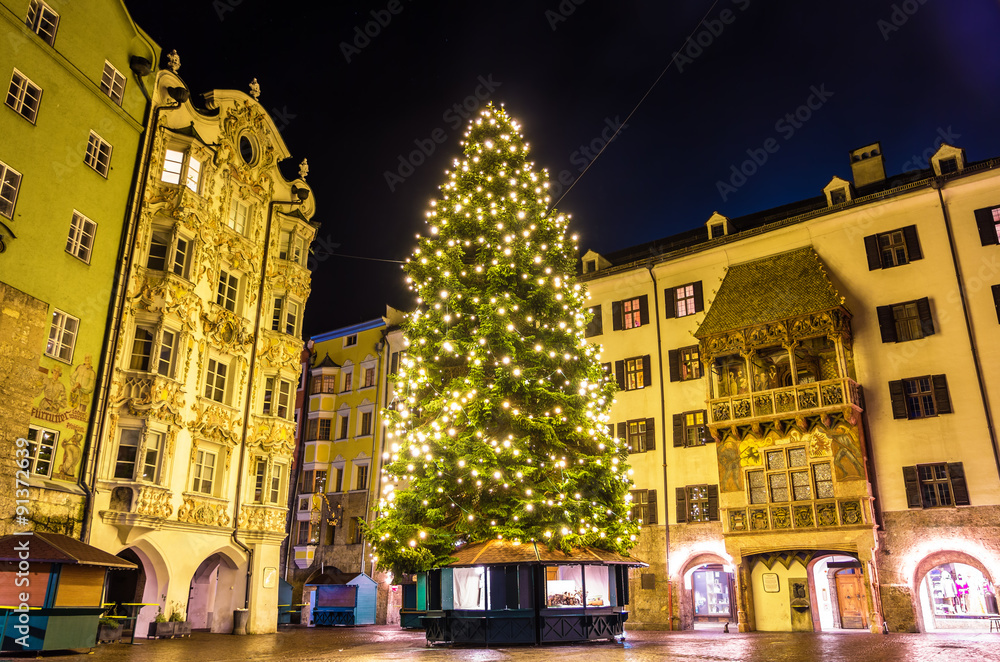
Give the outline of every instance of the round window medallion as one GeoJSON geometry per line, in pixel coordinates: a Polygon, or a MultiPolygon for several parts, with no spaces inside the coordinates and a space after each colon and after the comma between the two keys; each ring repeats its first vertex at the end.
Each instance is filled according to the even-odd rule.
{"type": "Polygon", "coordinates": [[[252,164],[255,159],[255,151],[254,144],[248,136],[244,135],[239,138],[239,149],[240,155],[243,161],[248,164],[252,164]]]}

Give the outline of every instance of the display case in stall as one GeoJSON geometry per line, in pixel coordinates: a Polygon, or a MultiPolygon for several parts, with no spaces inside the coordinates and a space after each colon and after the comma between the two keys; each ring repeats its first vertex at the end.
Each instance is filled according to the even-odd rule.
{"type": "Polygon", "coordinates": [[[421,619],[428,643],[447,643],[481,645],[558,643],[615,639],[623,636],[629,598],[628,570],[632,567],[647,567],[642,561],[607,551],[590,548],[576,549],[569,554],[534,543],[520,544],[499,540],[463,546],[452,555],[452,564],[417,575],[426,587],[426,613],[421,619]]]}
{"type": "Polygon", "coordinates": [[[106,574],[109,570],[137,570],[137,565],[73,538],[55,533],[36,532],[0,538],[0,610],[3,620],[2,651],[33,651],[90,648],[96,645],[100,617],[104,610],[103,599],[106,574]]]}

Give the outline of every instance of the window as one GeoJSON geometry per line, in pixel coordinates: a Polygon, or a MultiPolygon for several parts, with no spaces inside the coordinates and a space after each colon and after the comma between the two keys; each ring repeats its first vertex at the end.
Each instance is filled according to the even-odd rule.
{"type": "Polygon", "coordinates": [[[372,435],[372,428],[373,412],[363,412],[361,415],[361,423],[360,436],[372,435]]]}
{"type": "Polygon", "coordinates": [[[889,382],[890,395],[893,418],[898,419],[904,418],[913,419],[931,417],[941,414],[952,413],[952,409],[945,375],[931,375],[889,382]]]}
{"type": "Polygon", "coordinates": [[[353,371],[348,371],[344,373],[344,383],[343,392],[348,392],[352,390],[352,379],[353,371]]]}
{"type": "Polygon", "coordinates": [[[710,238],[712,239],[720,237],[725,235],[725,225],[720,223],[710,225],[710,238]]]}
{"type": "Polygon", "coordinates": [[[639,327],[649,323],[648,312],[648,297],[644,294],[643,296],[612,303],[613,327],[614,330],[626,330],[639,327]]]}
{"type": "Polygon", "coordinates": [[[359,517],[353,517],[350,522],[349,537],[348,544],[361,544],[363,541],[363,518],[359,517]]]}
{"type": "Polygon", "coordinates": [[[584,273],[591,273],[597,271],[597,260],[587,260],[584,264],[584,273]]]}
{"type": "Polygon", "coordinates": [[[697,345],[687,347],[669,351],[668,355],[670,367],[670,381],[687,381],[701,378],[703,374],[703,369],[700,357],[699,345],[697,345]]]}
{"type": "Polygon", "coordinates": [[[915,224],[906,227],[879,234],[866,236],[864,240],[869,270],[884,269],[903,265],[923,258],[915,224]]]}
{"type": "Polygon", "coordinates": [[[283,230],[280,235],[279,242],[279,259],[286,260],[301,264],[305,250],[305,241],[293,231],[289,230],[283,230]]]}
{"type": "Polygon", "coordinates": [[[110,162],[112,150],[112,146],[97,134],[91,130],[84,161],[87,165],[106,178],[110,168],[110,162]]]}
{"type": "Polygon", "coordinates": [[[704,445],[711,439],[706,424],[706,410],[673,414],[673,447],[691,447],[704,445]]]}
{"type": "Polygon", "coordinates": [[[89,264],[96,232],[97,223],[74,210],[65,251],[84,262],[89,264]]]}
{"type": "Polygon", "coordinates": [[[248,215],[249,215],[249,206],[241,200],[234,198],[231,203],[227,220],[227,227],[242,235],[245,233],[248,215]]]}
{"type": "Polygon", "coordinates": [[[971,505],[964,473],[963,463],[935,463],[903,467],[904,482],[909,508],[930,508],[971,505]]]}
{"type": "Polygon", "coordinates": [[[877,307],[877,312],[882,342],[901,342],[918,339],[934,334],[935,330],[928,297],[917,300],[877,307]]]}
{"type": "Polygon", "coordinates": [[[703,298],[702,283],[700,281],[665,290],[665,308],[666,318],[682,317],[691,315],[703,310],[703,298]]]}
{"type": "Polygon", "coordinates": [[[272,319],[272,330],[282,332],[291,335],[297,335],[300,305],[296,302],[283,297],[275,297],[272,319]]]}
{"type": "Polygon", "coordinates": [[[52,9],[49,5],[40,0],[31,0],[25,24],[28,28],[40,36],[44,41],[50,45],[54,45],[54,41],[59,23],[59,14],[52,9]]]}
{"type": "Polygon", "coordinates": [[[363,375],[363,384],[362,388],[374,387],[375,383],[375,367],[365,367],[363,375]]]}
{"type": "Polygon", "coordinates": [[[232,312],[236,312],[237,308],[237,299],[239,288],[239,279],[236,275],[225,270],[220,270],[217,291],[216,304],[232,312]]]}
{"type": "Polygon", "coordinates": [[[192,492],[210,495],[214,494],[214,487],[216,464],[217,456],[215,452],[199,449],[197,448],[192,468],[192,492]]]}
{"type": "Polygon", "coordinates": [[[166,377],[172,378],[177,344],[177,332],[165,329],[159,332],[151,328],[137,327],[135,333],[129,366],[129,370],[149,372],[155,372],[166,377]]]}
{"type": "Polygon", "coordinates": [[[345,337],[344,343],[344,347],[355,346],[357,343],[357,334],[353,334],[345,337]]]}
{"type": "Polygon", "coordinates": [[[958,161],[956,157],[950,157],[952,158],[940,159],[939,162],[940,175],[946,175],[958,172],[958,161]]]}
{"type": "Polygon", "coordinates": [[[267,377],[265,381],[263,415],[274,416],[287,419],[289,418],[292,388],[292,383],[288,380],[282,379],[275,377],[267,377]]]}
{"type": "Polygon", "coordinates": [[[655,449],[654,419],[649,418],[628,421],[624,423],[618,423],[618,438],[626,441],[629,449],[629,453],[639,453],[655,449]]]}
{"type": "Polygon", "coordinates": [[[764,453],[764,468],[747,471],[750,503],[758,504],[833,498],[833,484],[831,467],[829,462],[816,463],[810,466],[806,447],[789,448],[769,450],[764,453]]]}
{"type": "Polygon", "coordinates": [[[29,464],[27,470],[29,474],[49,476],[53,459],[55,446],[59,432],[31,425],[28,430],[27,441],[28,460],[29,464]]]}
{"type": "Polygon", "coordinates": [[[650,355],[640,357],[635,357],[620,361],[615,361],[615,375],[620,390],[633,390],[640,389],[651,385],[651,370],[650,355]]]}
{"type": "Polygon", "coordinates": [[[12,218],[21,179],[21,174],[0,161],[0,214],[8,218],[12,218]]]}
{"type": "Polygon", "coordinates": [[[991,288],[993,298],[995,307],[997,314],[998,322],[1000,322],[1000,284],[996,285],[992,285],[991,288]]]}
{"type": "Polygon", "coordinates": [[[600,304],[587,309],[594,315],[588,323],[585,329],[585,337],[591,337],[603,334],[603,327],[602,312],[600,304]]]}
{"type": "Polygon", "coordinates": [[[656,490],[651,490],[639,489],[630,491],[632,498],[630,513],[631,519],[638,522],[643,525],[653,525],[657,524],[657,509],[656,490]]]}
{"type": "Polygon", "coordinates": [[[165,152],[163,171],[161,177],[162,181],[173,184],[178,184],[182,183],[195,193],[199,193],[200,167],[200,161],[187,153],[167,148],[165,152]]]}
{"type": "Polygon", "coordinates": [[[308,520],[298,521],[298,528],[297,545],[314,545],[318,543],[320,527],[319,523],[308,520]]]}
{"type": "Polygon", "coordinates": [[[719,521],[718,508],[718,485],[696,485],[676,488],[677,509],[676,511],[678,523],[689,523],[715,521],[719,521]]]}
{"type": "Polygon", "coordinates": [[[122,427],[121,431],[115,465],[114,478],[135,481],[140,480],[155,483],[158,478],[158,464],[163,435],[158,432],[147,433],[143,447],[143,436],[141,428],[134,428],[122,427]],[[140,452],[142,460],[139,462],[140,452]]]}
{"type": "Polygon", "coordinates": [[[204,397],[225,404],[226,402],[226,389],[228,365],[220,360],[211,357],[208,362],[208,366],[206,374],[204,397]]]}
{"type": "Polygon", "coordinates": [[[330,440],[332,423],[331,419],[313,419],[309,421],[308,434],[307,433],[308,440],[330,440]]]}
{"type": "Polygon", "coordinates": [[[281,500],[281,496],[285,472],[285,466],[282,464],[273,464],[270,483],[269,503],[278,505],[281,500]]]}
{"type": "Polygon", "coordinates": [[[49,356],[71,364],[79,326],[79,320],[55,308],[52,317],[52,323],[50,327],[45,353],[49,356]]]}
{"type": "Polygon", "coordinates": [[[340,427],[339,434],[337,438],[339,440],[347,439],[349,430],[349,413],[346,412],[338,416],[340,427]]]}
{"type": "Polygon", "coordinates": [[[325,393],[336,393],[337,375],[314,375],[312,382],[312,394],[325,393]]]}
{"type": "Polygon", "coordinates": [[[324,470],[305,470],[302,474],[300,492],[304,494],[323,493],[325,489],[327,472],[324,470]]]}
{"type": "Polygon", "coordinates": [[[264,503],[264,487],[266,476],[267,463],[265,459],[257,459],[255,469],[254,494],[254,503],[264,503]]]}
{"type": "Polygon", "coordinates": [[[845,203],[847,200],[847,193],[846,189],[842,188],[830,190],[830,200],[832,206],[845,203]]]}
{"type": "Polygon", "coordinates": [[[357,475],[356,490],[362,490],[368,488],[368,473],[369,469],[368,465],[357,466],[356,477],[357,475]]]}
{"type": "Polygon", "coordinates": [[[189,240],[179,236],[163,228],[158,229],[154,228],[151,234],[150,247],[146,265],[148,269],[160,271],[168,270],[175,274],[184,278],[188,277],[188,266],[190,262],[191,244],[189,240]]]}
{"type": "Polygon", "coordinates": [[[15,68],[12,76],[5,103],[12,109],[34,125],[39,106],[42,90],[15,68]]]}
{"type": "Polygon", "coordinates": [[[981,240],[983,246],[1000,244],[1000,206],[997,207],[978,209],[974,213],[981,240]]]}
{"type": "Polygon", "coordinates": [[[105,61],[100,87],[101,91],[108,95],[116,104],[121,105],[123,100],[123,96],[126,80],[125,76],[112,65],[109,61],[105,61]]]}

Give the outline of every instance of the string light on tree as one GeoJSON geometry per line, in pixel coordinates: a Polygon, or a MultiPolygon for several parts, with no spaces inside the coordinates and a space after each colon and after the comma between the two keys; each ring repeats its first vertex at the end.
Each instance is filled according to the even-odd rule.
{"type": "Polygon", "coordinates": [[[399,407],[384,412],[389,428],[377,518],[366,531],[381,564],[397,575],[442,566],[458,544],[500,540],[543,543],[565,550],[589,546],[626,554],[635,543],[639,524],[629,518],[631,474],[624,445],[608,435],[608,412],[616,388],[600,367],[600,352],[586,341],[585,289],[575,282],[576,235],[567,237],[568,216],[546,211],[550,202],[548,172],[536,169],[517,123],[501,107],[489,106],[470,122],[464,135],[462,156],[455,159],[426,214],[426,227],[404,267],[407,285],[417,294],[419,306],[404,322],[406,353],[396,377],[399,407]]]}

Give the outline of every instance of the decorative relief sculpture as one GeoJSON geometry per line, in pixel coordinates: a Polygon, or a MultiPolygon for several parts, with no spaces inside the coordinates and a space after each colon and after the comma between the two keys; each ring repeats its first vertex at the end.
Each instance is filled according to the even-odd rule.
{"type": "Polygon", "coordinates": [[[241,506],[240,515],[238,521],[238,528],[249,530],[277,533],[284,533],[286,513],[285,509],[262,506],[241,506]]]}
{"type": "Polygon", "coordinates": [[[139,489],[138,496],[135,501],[134,508],[135,513],[152,517],[169,518],[173,512],[173,508],[171,504],[171,493],[168,489],[144,486],[139,489]]]}
{"type": "Polygon", "coordinates": [[[193,407],[195,414],[195,419],[188,424],[188,428],[192,435],[201,438],[230,447],[238,445],[241,439],[241,431],[243,420],[236,411],[227,407],[196,402],[193,407]]]}
{"type": "Polygon", "coordinates": [[[202,525],[211,525],[225,527],[229,526],[231,519],[227,511],[228,504],[219,504],[185,496],[183,500],[183,504],[177,512],[177,521],[202,525]]]}

